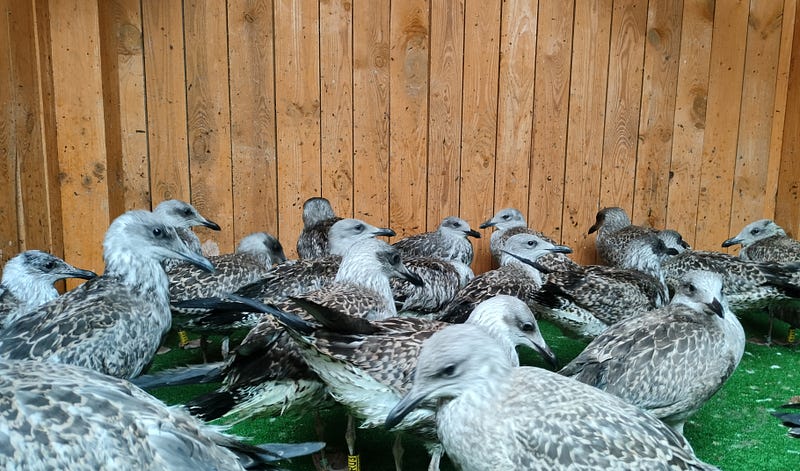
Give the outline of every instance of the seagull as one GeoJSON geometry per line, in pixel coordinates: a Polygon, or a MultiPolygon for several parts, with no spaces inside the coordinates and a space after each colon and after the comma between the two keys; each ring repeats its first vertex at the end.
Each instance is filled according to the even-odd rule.
{"type": "Polygon", "coordinates": [[[603,265],[581,266],[548,274],[538,290],[532,294],[532,309],[567,332],[571,332],[585,339],[592,339],[612,325],[627,317],[665,305],[670,299],[661,264],[666,257],[677,254],[674,249],[670,249],[654,234],[631,241],[621,259],[619,268],[603,265]]]}
{"type": "Polygon", "coordinates": [[[661,419],[678,433],[682,434],[685,421],[699,410],[723,385],[735,370],[743,355],[745,346],[745,334],[737,318],[728,308],[722,292],[722,279],[720,275],[705,271],[690,271],[684,275],[676,293],[668,305],[623,320],[611,326],[597,337],[559,373],[613,394],[661,419]]]}
{"type": "Polygon", "coordinates": [[[138,376],[151,361],[171,324],[167,276],[162,265],[164,259],[175,258],[185,260],[212,271],[213,267],[207,259],[190,251],[178,236],[175,230],[158,215],[147,211],[133,210],[125,213],[115,219],[106,232],[103,244],[104,274],[87,282],[30,312],[24,317],[0,332],[0,359],[32,359],[83,366],[114,376],[128,379],[138,376]]]}
{"type": "Polygon", "coordinates": [[[474,255],[474,249],[468,237],[481,238],[480,233],[471,229],[469,224],[463,219],[454,216],[450,216],[443,219],[436,231],[413,235],[399,240],[393,244],[397,249],[401,251],[404,257],[419,256],[433,256],[448,260],[455,260],[467,265],[471,265],[474,255]]]}
{"type": "Polygon", "coordinates": [[[732,238],[726,240],[722,243],[722,247],[728,247],[736,245],[741,245],[739,257],[746,260],[778,262],[800,261],[800,242],[788,236],[784,230],[772,220],[764,219],[749,224],[743,228],[739,234],[732,238]]]}
{"type": "Polygon", "coordinates": [[[412,388],[389,413],[384,425],[391,429],[424,404],[436,407],[437,434],[448,456],[461,470],[512,469],[590,470],[605,469],[717,469],[697,459],[686,441],[659,420],[614,396],[566,377],[535,367],[515,367],[504,353],[504,349],[480,326],[465,324],[447,326],[424,342],[418,358],[412,388]]]}
{"type": "MultiPolygon", "coordinates": [[[[235,294],[259,300],[266,303],[276,303],[284,301],[290,297],[319,289],[333,282],[340,267],[342,256],[349,247],[360,240],[384,236],[392,236],[396,233],[388,228],[379,228],[358,219],[343,219],[333,224],[329,232],[329,240],[331,255],[319,258],[290,260],[276,266],[260,279],[238,289],[235,294]]],[[[218,297],[210,297],[179,302],[172,305],[184,313],[194,315],[194,327],[211,330],[227,330],[247,327],[252,329],[261,318],[260,314],[244,313],[226,307],[225,302],[218,297]]]]}
{"type": "Polygon", "coordinates": [[[331,254],[328,241],[328,231],[334,223],[342,219],[336,216],[330,203],[327,199],[320,197],[313,197],[306,200],[303,205],[303,210],[302,217],[304,226],[297,241],[297,251],[298,255],[301,259],[322,257],[331,254]]]}
{"type": "Polygon", "coordinates": [[[314,453],[324,448],[324,443],[250,445],[233,436],[225,434],[217,427],[205,425],[178,407],[170,407],[126,381],[73,365],[58,365],[28,360],[1,360],[0,366],[0,469],[53,469],[86,470],[113,469],[162,470],[218,469],[223,470],[274,469],[270,463],[282,459],[314,453]]]}
{"type": "MultiPolygon", "coordinates": [[[[242,342],[223,369],[225,377],[223,388],[190,401],[188,405],[191,412],[207,420],[223,416],[237,421],[256,415],[274,416],[284,413],[289,406],[299,411],[302,406],[319,404],[324,387],[317,377],[309,371],[298,350],[296,344],[280,325],[270,316],[263,316],[261,320],[242,342]]],[[[416,284],[422,281],[403,266],[399,250],[381,240],[373,238],[358,241],[345,253],[334,282],[320,289],[293,296],[277,305],[285,311],[305,314],[305,305],[319,305],[338,313],[343,317],[364,320],[384,320],[397,314],[389,283],[389,276],[403,277],[416,284]]],[[[239,309],[247,308],[239,303],[239,309]]]]}
{"type": "Polygon", "coordinates": [[[7,327],[31,310],[58,297],[59,293],[53,285],[56,281],[67,278],[91,279],[97,276],[94,272],[76,268],[59,258],[46,252],[35,250],[28,250],[17,255],[9,260],[4,267],[0,284],[0,328],[7,327]]]}
{"type": "Polygon", "coordinates": [[[203,226],[211,229],[217,231],[221,230],[220,226],[216,223],[204,217],[190,204],[176,199],[166,200],[157,205],[153,212],[161,216],[166,223],[174,227],[180,237],[191,251],[198,255],[202,255],[201,243],[198,237],[191,229],[191,227],[199,226],[203,226]]]}
{"type": "Polygon", "coordinates": [[[780,410],[771,413],[780,420],[781,420],[782,424],[788,428],[788,436],[795,438],[800,438],[800,403],[795,402],[791,402],[781,406],[780,410]]]}
{"type": "MultiPolygon", "coordinates": [[[[331,395],[358,417],[364,420],[360,428],[382,427],[388,413],[401,397],[410,390],[413,373],[417,365],[417,357],[423,341],[450,324],[416,318],[396,318],[372,322],[342,322],[342,315],[320,305],[307,305],[308,311],[322,325],[315,325],[265,305],[245,300],[263,312],[271,313],[285,324],[293,338],[297,340],[304,359],[325,383],[331,395]]],[[[511,296],[499,295],[479,303],[466,322],[485,328],[491,337],[501,345],[508,360],[516,366],[520,363],[514,346],[521,345],[527,346],[539,353],[553,367],[557,364],[555,356],[543,338],[532,312],[521,300],[511,296]]],[[[437,469],[442,450],[436,442],[434,417],[430,410],[421,410],[408,417],[396,430],[411,431],[422,436],[433,456],[430,469],[437,469]]],[[[396,464],[399,470],[399,442],[395,442],[396,464]]],[[[354,451],[351,440],[349,444],[351,455],[354,451]]]]}
{"type": "Polygon", "coordinates": [[[438,312],[452,300],[460,289],[464,287],[475,275],[470,266],[458,261],[449,261],[434,257],[411,256],[413,257],[404,257],[403,262],[411,272],[419,276],[423,282],[422,286],[418,286],[397,277],[390,280],[394,297],[400,315],[423,316],[438,312]]]}
{"type": "Polygon", "coordinates": [[[682,253],[688,250],[691,250],[691,246],[685,241],[680,233],[671,229],[659,230],[656,236],[663,241],[667,248],[673,249],[678,253],[682,253]]]}
{"type": "Polygon", "coordinates": [[[541,271],[545,269],[535,263],[544,255],[552,253],[572,253],[569,247],[554,244],[534,234],[520,233],[508,238],[502,251],[502,264],[499,268],[485,272],[477,276],[458,292],[454,298],[441,312],[437,318],[443,321],[454,323],[463,323],[478,303],[499,294],[509,294],[522,300],[527,304],[531,305],[533,293],[541,287],[542,279],[541,271]]]}
{"type": "MultiPolygon", "coordinates": [[[[490,251],[495,261],[502,266],[502,251],[507,240],[512,236],[521,233],[533,234],[542,239],[555,245],[556,241],[548,237],[544,234],[528,227],[524,217],[520,211],[514,208],[504,208],[499,211],[491,218],[483,222],[479,227],[483,229],[491,227],[495,229],[491,236],[490,243],[490,251]]],[[[537,263],[547,268],[553,270],[558,270],[575,265],[575,262],[562,253],[557,253],[544,254],[537,263]]]]}
{"type": "Polygon", "coordinates": [[[633,225],[625,210],[619,207],[606,207],[597,212],[595,224],[591,226],[588,232],[590,234],[597,232],[595,243],[598,256],[602,263],[611,266],[620,266],[628,245],[632,240],[651,234],[657,234],[658,230],[648,227],[633,225]]]}

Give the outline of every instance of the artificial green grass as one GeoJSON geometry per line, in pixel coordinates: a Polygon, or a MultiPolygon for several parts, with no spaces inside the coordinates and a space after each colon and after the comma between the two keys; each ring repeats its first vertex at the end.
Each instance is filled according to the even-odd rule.
{"type": "MultiPolygon", "coordinates": [[[[800,440],[787,436],[786,429],[769,413],[800,393],[800,350],[778,345],[766,346],[748,341],[743,359],[735,372],[721,390],[693,417],[686,423],[684,433],[700,458],[725,470],[800,470],[800,440]]],[[[346,449],[344,438],[346,414],[342,407],[334,406],[316,414],[310,411],[304,415],[251,419],[232,426],[230,432],[248,438],[254,443],[316,441],[321,435],[327,443],[326,453],[330,469],[345,469],[346,449]],[[317,423],[324,424],[324,431],[317,432],[317,423]]],[[[394,463],[391,450],[395,435],[382,430],[358,429],[356,445],[362,470],[394,470],[394,463]]],[[[575,357],[587,343],[565,336],[551,324],[542,321],[541,327],[544,336],[563,365],[575,357]]],[[[178,350],[176,337],[171,335],[166,342],[174,349],[157,357],[153,370],[201,361],[199,350],[178,350]]],[[[161,388],[152,392],[167,403],[178,404],[217,387],[217,383],[201,385],[161,388]]],[[[428,455],[421,442],[412,436],[403,435],[404,468],[410,470],[427,469],[428,455]]],[[[740,317],[749,339],[763,339],[767,329],[766,315],[755,312],[740,317]]],[[[302,457],[285,464],[285,469],[311,471],[318,469],[312,457],[302,457]]],[[[520,350],[522,364],[544,367],[544,362],[530,350],[520,350]]],[[[786,339],[786,324],[775,321],[774,339],[786,339]]],[[[212,338],[211,353],[219,352],[219,338],[212,338]]],[[[442,461],[441,470],[453,470],[453,466],[445,457],[442,461]]]]}

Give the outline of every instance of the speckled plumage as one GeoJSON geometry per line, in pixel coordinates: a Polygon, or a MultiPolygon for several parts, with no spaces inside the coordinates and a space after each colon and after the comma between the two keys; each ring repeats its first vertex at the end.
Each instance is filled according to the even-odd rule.
{"type": "Polygon", "coordinates": [[[500,294],[507,294],[521,299],[528,305],[532,305],[532,297],[542,284],[542,276],[539,270],[530,264],[520,260],[537,261],[544,255],[552,253],[570,253],[571,249],[565,246],[556,245],[534,234],[526,233],[521,233],[510,237],[503,247],[502,267],[485,272],[477,276],[459,291],[453,299],[439,314],[438,319],[453,323],[460,323],[465,321],[477,304],[484,300],[500,294]]]}
{"type": "Polygon", "coordinates": [[[649,412],[669,425],[678,433],[682,433],[684,422],[718,391],[734,371],[742,357],[745,345],[744,331],[736,316],[728,309],[722,293],[722,280],[718,273],[691,271],[684,275],[675,295],[668,305],[621,321],[611,326],[598,336],[571,362],[562,369],[560,373],[615,395],[649,412]]]}
{"type": "MultiPolygon", "coordinates": [[[[523,233],[536,235],[542,239],[555,245],[555,241],[539,231],[529,228],[524,217],[520,211],[514,208],[504,208],[499,211],[491,218],[483,222],[480,226],[481,229],[492,227],[495,229],[490,238],[490,251],[497,264],[501,266],[502,252],[508,239],[514,235],[523,233]]],[[[539,258],[538,263],[547,268],[553,270],[559,270],[573,266],[576,263],[564,254],[560,253],[548,253],[539,258]]]]}
{"type": "Polygon", "coordinates": [[[651,235],[631,241],[619,268],[602,265],[580,266],[570,270],[552,272],[545,277],[540,289],[532,294],[534,311],[563,329],[588,339],[595,337],[611,325],[627,317],[665,305],[670,299],[661,266],[663,259],[676,251],[668,249],[660,239],[651,235]]]}
{"type": "MultiPolygon", "coordinates": [[[[256,414],[276,415],[284,412],[289,405],[317,403],[324,389],[299,358],[296,345],[271,317],[263,317],[255,329],[249,333],[226,368],[226,386],[216,392],[192,401],[189,409],[207,419],[214,418],[211,412],[240,420],[256,414]],[[224,408],[220,406],[219,401],[228,403],[224,408]]],[[[392,276],[415,278],[402,264],[399,251],[382,241],[372,238],[355,242],[345,254],[333,283],[317,290],[298,295],[278,304],[281,309],[305,314],[304,309],[296,304],[305,301],[320,305],[344,315],[366,319],[383,320],[396,314],[388,279],[392,276]]]]}
{"type": "Polygon", "coordinates": [[[517,367],[504,356],[502,348],[480,327],[466,324],[450,326],[436,333],[422,345],[411,390],[389,413],[386,425],[392,427],[422,404],[436,404],[437,433],[449,458],[463,471],[493,469],[566,470],[631,469],[693,469],[710,470],[714,468],[695,457],[686,441],[657,419],[616,397],[584,384],[545,370],[533,367],[517,367]]]}
{"type": "MultiPolygon", "coordinates": [[[[192,471],[210,469],[228,470],[269,469],[268,461],[275,461],[279,457],[270,454],[269,447],[259,448],[244,443],[235,437],[221,433],[219,428],[202,424],[180,408],[171,408],[128,382],[73,365],[55,365],[34,361],[7,361],[0,361],[0,469],[95,471],[100,469],[137,470],[179,470],[192,471]]],[[[321,448],[324,444],[315,444],[305,451],[311,453],[321,448]]]]}
{"type": "Polygon", "coordinates": [[[746,260],[776,262],[780,263],[785,262],[800,261],[800,241],[789,237],[783,229],[773,221],[768,219],[763,219],[746,225],[738,235],[723,242],[721,247],[729,247],[735,245],[741,245],[739,257],[746,260]]]}
{"type": "MultiPolygon", "coordinates": [[[[216,231],[221,229],[218,224],[204,217],[190,204],[183,201],[173,199],[163,201],[153,209],[153,213],[159,215],[167,224],[172,226],[190,251],[198,255],[202,255],[202,249],[199,237],[192,231],[191,227],[203,226],[216,231]]],[[[165,267],[168,269],[179,262],[173,259],[165,260],[165,267]]]]}
{"type": "Polygon", "coordinates": [[[56,256],[37,250],[30,250],[21,253],[9,260],[3,268],[2,281],[0,281],[0,329],[9,325],[21,317],[27,312],[58,297],[59,293],[53,285],[56,281],[67,278],[75,278],[90,279],[96,277],[96,273],[76,268],[56,256]]]}
{"type": "Polygon", "coordinates": [[[302,217],[304,226],[298,238],[296,246],[298,255],[301,259],[316,258],[331,255],[328,239],[328,233],[333,224],[342,219],[336,215],[330,203],[327,199],[320,197],[314,197],[307,199],[304,203],[302,217]]]}
{"type": "Polygon", "coordinates": [[[422,286],[417,286],[405,280],[394,278],[390,280],[394,296],[400,315],[424,315],[438,311],[450,302],[459,290],[465,286],[474,276],[472,269],[467,265],[457,261],[448,261],[433,257],[410,257],[404,258],[403,262],[411,272],[419,276],[423,282],[422,286]]]}
{"type": "Polygon", "coordinates": [[[686,251],[664,261],[662,265],[668,286],[673,290],[680,284],[681,277],[690,270],[704,270],[721,274],[723,281],[723,290],[730,308],[735,313],[767,307],[776,302],[785,302],[800,298],[800,271],[797,263],[789,264],[781,264],[745,260],[724,253],[704,251],[686,251]]]}
{"type": "Polygon", "coordinates": [[[606,207],[597,212],[595,224],[591,226],[588,232],[590,234],[597,232],[595,245],[598,257],[602,263],[611,266],[620,266],[627,251],[627,245],[635,239],[652,234],[657,234],[658,230],[648,227],[633,225],[625,210],[619,207],[606,207]]]}
{"type": "Polygon", "coordinates": [[[474,250],[469,237],[481,238],[480,233],[471,229],[469,224],[463,219],[453,216],[449,216],[442,220],[436,231],[412,235],[399,240],[393,244],[405,257],[420,256],[427,256],[458,261],[467,265],[471,265],[474,254],[474,250]]]}
{"type": "Polygon", "coordinates": [[[105,267],[104,274],[91,280],[30,312],[26,316],[0,332],[0,359],[32,359],[85,366],[110,375],[125,378],[134,378],[149,364],[171,324],[167,276],[162,265],[167,258],[180,258],[213,270],[208,260],[189,251],[172,227],[165,223],[159,215],[145,211],[129,211],[115,219],[107,230],[103,244],[105,267]]]}

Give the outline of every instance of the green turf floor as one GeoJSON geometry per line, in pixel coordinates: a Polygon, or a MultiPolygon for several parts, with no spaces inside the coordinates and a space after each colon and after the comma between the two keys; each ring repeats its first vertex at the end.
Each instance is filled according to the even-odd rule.
{"type": "MultiPolygon", "coordinates": [[[[700,458],[727,471],[746,470],[792,471],[800,469],[800,440],[788,437],[786,430],[769,412],[800,393],[800,351],[780,345],[764,346],[749,340],[744,356],[736,371],[722,389],[685,425],[685,434],[700,458]]],[[[328,445],[326,450],[329,469],[346,469],[344,435],[347,414],[341,407],[334,406],[317,414],[248,420],[233,426],[231,432],[250,439],[255,443],[305,441],[315,441],[321,433],[328,445]],[[318,431],[317,424],[324,424],[324,430],[318,431]]],[[[391,448],[395,436],[382,430],[358,430],[356,444],[362,470],[394,470],[391,448]]],[[[563,336],[555,327],[543,322],[541,326],[544,336],[563,364],[579,353],[586,343],[563,336]]],[[[170,404],[181,403],[203,392],[214,389],[216,385],[160,388],[152,393],[170,404]]],[[[428,457],[424,447],[411,436],[404,436],[404,470],[426,469],[428,457]]],[[[174,349],[168,353],[158,356],[153,370],[199,361],[199,351],[174,349]]],[[[742,322],[750,340],[762,340],[768,328],[765,317],[760,312],[742,316],[742,322]]],[[[288,470],[316,470],[314,461],[309,456],[284,464],[288,470]]],[[[544,366],[539,358],[529,351],[520,351],[522,364],[544,366]]],[[[786,324],[775,322],[775,339],[785,339],[786,324]]],[[[453,470],[446,458],[442,462],[442,470],[453,470]]],[[[168,345],[175,346],[175,337],[168,339],[168,345]]],[[[211,351],[218,350],[218,342],[211,345],[211,351]]]]}

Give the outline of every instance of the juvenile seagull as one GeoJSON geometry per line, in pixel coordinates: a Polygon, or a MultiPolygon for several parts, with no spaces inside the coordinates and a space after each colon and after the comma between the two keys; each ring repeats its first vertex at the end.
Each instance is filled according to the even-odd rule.
{"type": "Polygon", "coordinates": [[[206,259],[190,251],[177,235],[176,231],[157,214],[136,210],[125,213],[114,220],[107,231],[103,242],[104,274],[89,281],[32,311],[9,327],[0,332],[0,359],[32,359],[83,366],[117,377],[132,378],[140,374],[152,359],[171,323],[167,276],[162,265],[163,261],[170,258],[183,259],[211,271],[213,267],[206,259]]]}
{"type": "Polygon", "coordinates": [[[606,207],[597,212],[595,224],[591,226],[588,232],[590,234],[597,232],[595,243],[597,253],[601,263],[612,266],[620,266],[627,251],[627,245],[634,240],[650,234],[658,234],[658,230],[648,227],[633,225],[625,210],[619,207],[606,207]]]}
{"type": "MultiPolygon", "coordinates": [[[[358,219],[343,219],[332,224],[329,234],[330,255],[320,258],[293,260],[279,264],[260,279],[237,289],[236,294],[269,303],[283,302],[290,297],[319,289],[333,282],[339,269],[342,256],[349,247],[358,241],[383,236],[392,236],[396,233],[388,228],[378,228],[358,219]]],[[[172,306],[194,317],[193,325],[198,328],[213,330],[226,330],[245,327],[254,327],[261,318],[260,314],[242,313],[235,309],[229,309],[219,297],[210,297],[179,302],[172,306]]]]}
{"type": "Polygon", "coordinates": [[[682,253],[688,250],[691,250],[691,246],[684,240],[679,232],[669,229],[665,229],[657,232],[657,237],[662,240],[667,247],[675,250],[679,253],[682,253]]]}
{"type": "Polygon", "coordinates": [[[675,295],[667,306],[627,318],[611,326],[596,338],[559,373],[613,394],[661,419],[678,433],[682,434],[685,421],[699,410],[722,386],[731,375],[741,360],[745,345],[744,331],[736,316],[728,309],[722,291],[722,279],[718,274],[701,271],[690,271],[684,275],[675,295]]]}
{"type": "MultiPolygon", "coordinates": [[[[162,202],[152,211],[162,217],[167,224],[173,226],[181,239],[194,254],[202,255],[201,243],[198,237],[190,228],[197,226],[203,226],[211,229],[217,231],[221,229],[218,224],[202,216],[191,204],[179,200],[171,199],[162,202]]],[[[169,264],[174,262],[168,261],[169,264]]]]}
{"type": "Polygon", "coordinates": [[[471,229],[468,223],[463,219],[453,216],[449,216],[442,221],[436,231],[412,235],[399,240],[393,244],[405,257],[418,256],[431,256],[449,260],[454,260],[469,265],[473,262],[474,251],[473,247],[468,237],[481,238],[480,233],[471,229]]]}
{"type": "Polygon", "coordinates": [[[789,403],[782,405],[780,409],[771,414],[781,420],[782,424],[788,428],[788,436],[795,438],[800,438],[800,403],[789,403]]]}
{"type": "Polygon", "coordinates": [[[57,365],[27,360],[0,361],[0,469],[51,469],[88,470],[111,469],[166,470],[217,469],[221,470],[272,469],[269,463],[281,459],[313,453],[324,447],[323,443],[252,446],[221,432],[219,428],[203,424],[178,407],[171,408],[126,381],[73,365],[57,365]]]}
{"type": "Polygon", "coordinates": [[[0,329],[6,327],[31,310],[58,297],[59,293],[53,285],[56,281],[67,278],[73,278],[90,279],[96,277],[96,273],[76,268],[57,257],[48,253],[37,250],[28,250],[17,255],[8,261],[4,267],[0,284],[0,329]]]}
{"type": "Polygon", "coordinates": [[[609,326],[627,317],[665,305],[670,299],[661,264],[667,257],[677,253],[674,249],[670,249],[654,234],[631,241],[621,259],[619,268],[603,265],[577,266],[573,269],[554,272],[547,275],[539,290],[531,294],[535,311],[564,330],[569,331],[585,339],[594,338],[609,326]]]}
{"type": "MultiPolygon", "coordinates": [[[[390,410],[411,387],[411,380],[423,341],[450,324],[416,318],[397,318],[381,321],[360,323],[352,322],[343,323],[339,314],[317,305],[308,306],[310,314],[323,325],[315,325],[269,307],[253,303],[254,308],[273,314],[288,327],[289,331],[298,342],[304,359],[325,383],[331,395],[359,418],[364,420],[360,428],[382,427],[390,410]]],[[[511,296],[500,295],[479,303],[466,322],[481,326],[501,345],[509,361],[518,367],[519,363],[515,345],[524,345],[534,349],[553,367],[556,363],[555,356],[543,338],[532,312],[522,301],[511,296]]],[[[406,418],[396,430],[421,434],[433,456],[430,469],[438,469],[441,448],[436,442],[434,417],[430,410],[420,410],[406,418]]],[[[395,442],[396,465],[399,470],[399,443],[395,442]]],[[[350,443],[351,454],[354,446],[350,443]]]]}
{"type": "MultiPolygon", "coordinates": [[[[318,378],[309,371],[298,350],[295,342],[275,320],[266,315],[248,335],[224,368],[225,379],[223,388],[193,400],[188,405],[191,412],[208,420],[222,416],[238,421],[257,414],[271,416],[282,414],[290,405],[298,410],[301,405],[317,405],[324,390],[318,378]]],[[[389,276],[400,276],[416,284],[421,281],[403,266],[399,251],[381,240],[372,238],[358,241],[345,253],[334,282],[322,288],[292,297],[278,305],[284,310],[305,314],[305,305],[319,305],[338,313],[344,318],[383,320],[397,315],[389,283],[389,276]]]]}
{"type": "Polygon", "coordinates": [[[474,273],[469,266],[458,261],[449,261],[434,257],[416,257],[404,257],[403,262],[411,272],[419,276],[423,282],[422,286],[418,286],[399,278],[392,278],[390,282],[396,303],[401,315],[426,315],[437,312],[449,303],[456,295],[458,291],[474,278],[474,273]]]}
{"type": "Polygon", "coordinates": [[[328,239],[328,233],[332,225],[343,218],[337,217],[330,203],[327,199],[320,197],[313,197],[308,199],[304,203],[302,217],[304,226],[298,238],[296,247],[298,255],[301,259],[322,257],[331,254],[328,239]]]}
{"type": "Polygon", "coordinates": [[[710,470],[716,468],[700,461],[692,452],[687,442],[659,420],[616,397],[579,382],[536,367],[515,367],[498,344],[480,326],[462,324],[450,326],[436,333],[423,344],[417,363],[412,388],[390,412],[384,425],[390,429],[423,404],[435,404],[437,431],[445,452],[461,470],[512,469],[588,470],[607,469],[679,469],[710,470]]]}
{"type": "MultiPolygon", "coordinates": [[[[544,240],[555,245],[556,242],[542,233],[528,227],[524,217],[520,211],[514,208],[506,208],[499,211],[491,218],[483,222],[480,226],[481,229],[492,227],[495,229],[491,236],[490,243],[490,251],[494,259],[498,264],[502,265],[502,252],[508,239],[514,235],[521,233],[531,234],[535,235],[544,240]]],[[[554,253],[546,254],[539,259],[539,264],[551,270],[557,270],[576,265],[575,262],[568,258],[564,253],[554,253]]]]}
{"type": "Polygon", "coordinates": [[[225,295],[266,276],[276,263],[286,262],[286,258],[281,243],[273,236],[264,232],[255,232],[241,239],[234,253],[207,257],[216,270],[212,273],[186,262],[182,262],[167,271],[170,283],[170,298],[173,303],[188,299],[225,295]]]}
{"type": "Polygon", "coordinates": [[[475,307],[482,301],[500,294],[512,295],[520,299],[528,305],[532,305],[532,297],[542,284],[542,275],[539,270],[544,268],[535,263],[544,255],[554,253],[572,253],[569,247],[554,244],[534,234],[520,233],[509,238],[504,245],[501,267],[483,273],[477,276],[458,292],[451,302],[444,308],[438,317],[439,320],[454,323],[463,323],[475,307]]]}
{"type": "Polygon", "coordinates": [[[772,220],[764,219],[749,224],[743,228],[738,235],[723,242],[721,247],[728,247],[736,245],[741,245],[739,257],[746,260],[780,262],[800,261],[800,242],[788,236],[784,230],[772,220]]]}

